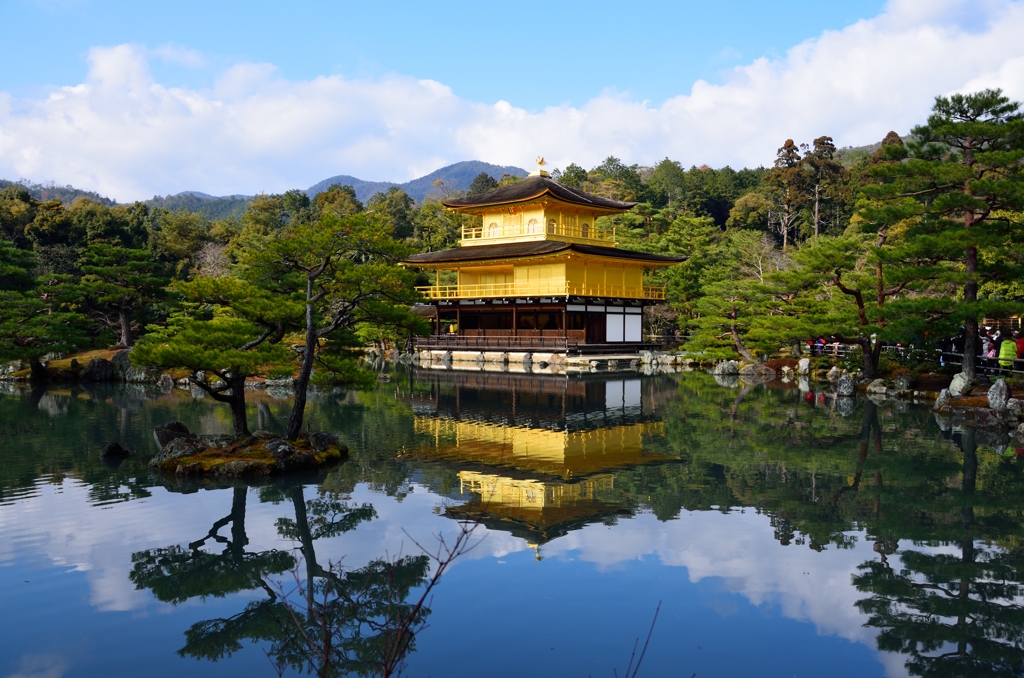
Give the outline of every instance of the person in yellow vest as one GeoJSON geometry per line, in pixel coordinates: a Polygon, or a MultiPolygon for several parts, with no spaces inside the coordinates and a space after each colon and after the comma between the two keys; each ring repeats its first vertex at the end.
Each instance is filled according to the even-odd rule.
{"type": "Polygon", "coordinates": [[[1005,337],[1001,342],[998,356],[999,358],[999,364],[1001,368],[1008,369],[1012,367],[1015,359],[1017,358],[1017,346],[1015,341],[1009,337],[1005,337]]]}

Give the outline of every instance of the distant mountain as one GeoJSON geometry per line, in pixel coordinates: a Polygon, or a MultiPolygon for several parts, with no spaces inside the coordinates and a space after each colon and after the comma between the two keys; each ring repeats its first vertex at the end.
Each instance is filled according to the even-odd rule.
{"type": "Polygon", "coordinates": [[[5,180],[0,180],[0,189],[10,186],[19,186],[25,188],[36,200],[45,201],[59,199],[65,204],[70,204],[76,199],[82,197],[110,206],[117,205],[116,201],[103,196],[95,192],[75,188],[69,185],[65,186],[58,186],[52,182],[48,184],[31,183],[23,180],[17,182],[5,180]]]}
{"type": "MultiPolygon", "coordinates": [[[[870,158],[881,146],[881,140],[875,143],[856,147],[848,146],[837,149],[835,155],[835,159],[845,167],[849,168],[861,161],[870,158]]],[[[909,135],[902,135],[901,138],[905,143],[913,138],[909,135]]]]}
{"type": "Polygon", "coordinates": [[[881,147],[881,141],[877,143],[858,147],[843,147],[836,150],[835,159],[846,168],[850,168],[862,160],[869,158],[881,147]]]}
{"type": "Polygon", "coordinates": [[[330,186],[334,184],[347,185],[355,189],[357,198],[361,201],[365,203],[367,199],[378,192],[382,193],[387,191],[391,187],[400,185],[392,182],[385,182],[366,181],[347,175],[340,175],[323,180],[315,184],[306,190],[307,195],[312,199],[317,194],[324,191],[330,186]]]}
{"type": "Polygon", "coordinates": [[[195,191],[188,191],[164,197],[158,196],[144,202],[151,207],[159,207],[174,211],[188,211],[201,213],[211,220],[217,220],[241,216],[247,208],[251,196],[236,195],[217,197],[195,191]]]}
{"type": "MultiPolygon", "coordinates": [[[[437,170],[425,176],[404,183],[367,181],[348,175],[338,175],[317,183],[305,191],[311,198],[335,183],[354,187],[358,199],[365,203],[370,197],[379,192],[383,193],[393,186],[401,188],[416,201],[421,201],[431,194],[437,195],[441,192],[433,184],[439,179],[444,181],[447,189],[454,191],[467,190],[474,179],[483,171],[497,180],[505,174],[521,177],[528,175],[525,170],[512,166],[499,166],[480,161],[464,161],[437,170]]],[[[185,191],[174,195],[158,196],[144,202],[149,206],[166,208],[173,211],[184,210],[202,213],[213,220],[242,216],[252,196],[238,194],[229,196],[214,196],[198,191],[185,191]]]]}
{"type": "Polygon", "coordinates": [[[435,180],[443,180],[449,190],[467,190],[472,182],[481,172],[485,172],[497,180],[506,174],[522,178],[527,175],[526,170],[512,166],[499,166],[480,161],[463,161],[437,170],[425,176],[404,183],[364,181],[347,175],[340,175],[326,179],[310,187],[306,192],[311,197],[325,190],[332,184],[350,185],[355,189],[357,198],[365,203],[374,193],[385,192],[394,185],[402,189],[416,201],[421,201],[432,194],[436,195],[440,192],[434,185],[435,180]]]}

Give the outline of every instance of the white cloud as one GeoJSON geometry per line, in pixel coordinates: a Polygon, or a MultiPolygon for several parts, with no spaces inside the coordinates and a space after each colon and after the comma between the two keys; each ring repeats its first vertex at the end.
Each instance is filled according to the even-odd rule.
{"type": "Polygon", "coordinates": [[[875,142],[891,129],[903,132],[925,119],[935,95],[999,85],[1013,96],[1024,97],[1024,2],[1011,0],[892,0],[881,15],[800,43],[778,59],[763,58],[725,72],[722,84],[697,81],[690,91],[656,105],[602,92],[581,107],[555,106],[531,113],[504,101],[491,104],[463,100],[441,83],[394,74],[370,81],[328,75],[307,81],[284,80],[270,64],[238,64],[223,72],[211,90],[176,88],[156,83],[146,63],[150,55],[191,67],[206,63],[202,55],[175,45],[151,50],[131,45],[95,48],[89,52],[89,71],[83,83],[53,90],[46,99],[19,98],[0,92],[0,175],[70,183],[126,200],[189,189],[222,194],[305,187],[334,174],[350,174],[369,179],[409,179],[454,161],[474,158],[526,167],[537,153],[545,155],[554,167],[574,162],[592,166],[611,153],[631,162],[653,163],[667,156],[687,164],[750,166],[770,163],[778,146],[789,137],[805,142],[827,133],[841,146],[875,142]]]}
{"type": "Polygon", "coordinates": [[[10,674],[6,678],[61,678],[71,666],[64,657],[54,654],[47,655],[28,654],[22,656],[19,661],[19,669],[16,673],[10,674]]]}

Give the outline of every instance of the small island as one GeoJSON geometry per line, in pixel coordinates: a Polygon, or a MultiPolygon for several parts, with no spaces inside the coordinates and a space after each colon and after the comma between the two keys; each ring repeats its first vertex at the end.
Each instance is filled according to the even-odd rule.
{"type": "Polygon", "coordinates": [[[160,472],[189,477],[208,476],[256,477],[317,470],[334,465],[347,458],[348,450],[335,434],[327,433],[315,433],[301,434],[296,440],[288,441],[270,432],[260,431],[236,438],[229,436],[207,436],[192,434],[182,422],[173,421],[155,428],[154,436],[161,448],[149,463],[150,467],[160,472]]]}

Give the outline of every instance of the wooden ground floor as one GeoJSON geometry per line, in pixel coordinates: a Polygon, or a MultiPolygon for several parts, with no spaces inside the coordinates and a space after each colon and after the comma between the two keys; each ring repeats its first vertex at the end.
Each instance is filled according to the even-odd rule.
{"type": "Polygon", "coordinates": [[[646,345],[643,339],[643,300],[586,298],[561,300],[553,299],[466,300],[433,303],[418,310],[433,323],[432,337],[417,340],[417,348],[552,348],[560,346],[567,349],[634,350],[646,345]]]}

